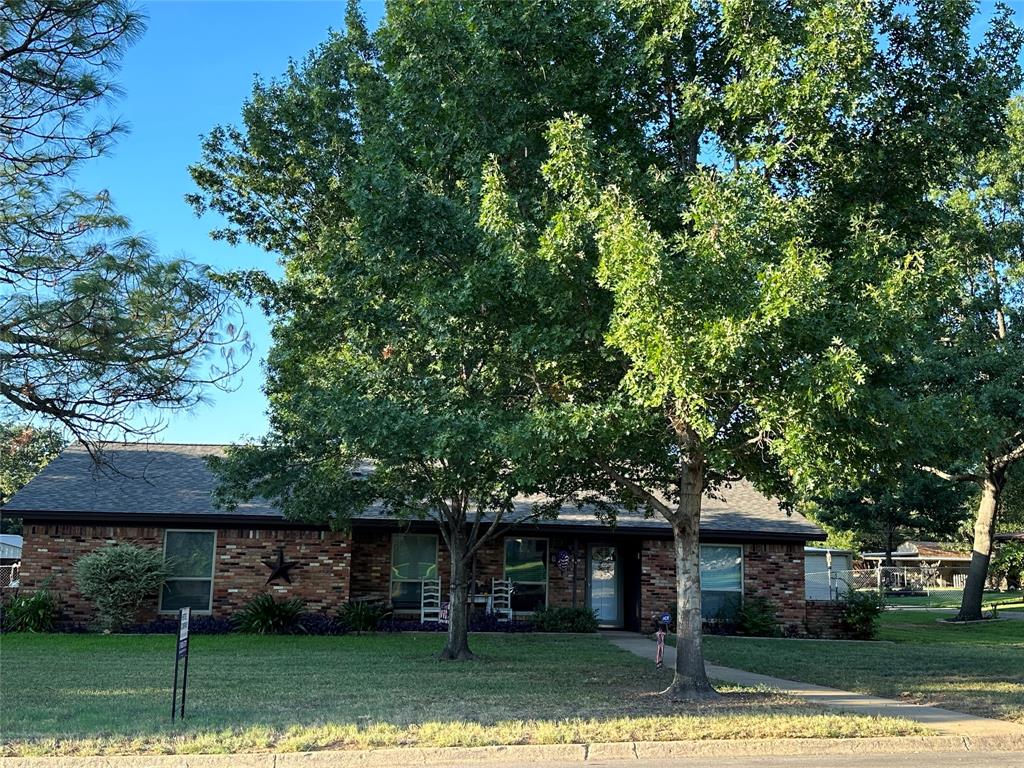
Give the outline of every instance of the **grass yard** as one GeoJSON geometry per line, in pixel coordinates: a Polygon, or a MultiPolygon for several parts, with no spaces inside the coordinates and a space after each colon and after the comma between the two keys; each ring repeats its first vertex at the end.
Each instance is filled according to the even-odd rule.
{"type": "Polygon", "coordinates": [[[717,704],[676,709],[653,694],[668,685],[670,673],[595,636],[476,636],[471,643],[482,660],[469,663],[442,663],[435,660],[440,637],[403,634],[326,637],[196,636],[192,640],[187,725],[172,727],[169,721],[174,638],[168,636],[9,635],[0,638],[0,727],[4,755],[231,752],[410,745],[435,746],[796,736],[848,737],[921,733],[920,727],[904,721],[837,715],[769,692],[733,689],[717,704]]]}
{"type": "MultiPolygon", "coordinates": [[[[949,590],[936,590],[926,596],[909,596],[905,597],[887,596],[885,601],[888,605],[900,607],[960,608],[962,594],[961,590],[949,590]]],[[[983,608],[988,611],[993,605],[1011,610],[1024,606],[1024,591],[1009,591],[1007,592],[985,592],[983,599],[983,608]]]]}
{"type": "Polygon", "coordinates": [[[706,637],[707,660],[720,664],[790,679],[945,707],[984,716],[1000,718],[1024,724],[1024,622],[1008,620],[984,624],[954,625],[937,623],[937,619],[950,617],[948,613],[920,611],[908,612],[888,611],[882,617],[880,642],[808,641],[765,640],[722,637],[706,637]]]}

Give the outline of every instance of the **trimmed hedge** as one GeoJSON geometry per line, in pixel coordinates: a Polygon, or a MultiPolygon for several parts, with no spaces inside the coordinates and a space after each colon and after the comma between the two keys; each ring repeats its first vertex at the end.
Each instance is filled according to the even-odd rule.
{"type": "Polygon", "coordinates": [[[531,621],[535,630],[541,632],[568,633],[589,633],[596,632],[598,628],[598,623],[595,612],[589,609],[580,607],[544,607],[534,612],[531,621]]]}
{"type": "Polygon", "coordinates": [[[116,632],[133,622],[146,601],[160,590],[166,576],[162,553],[155,549],[141,547],[130,543],[122,543],[100,548],[80,558],[75,565],[77,587],[80,593],[94,604],[96,609],[96,623],[99,628],[116,632]]]}

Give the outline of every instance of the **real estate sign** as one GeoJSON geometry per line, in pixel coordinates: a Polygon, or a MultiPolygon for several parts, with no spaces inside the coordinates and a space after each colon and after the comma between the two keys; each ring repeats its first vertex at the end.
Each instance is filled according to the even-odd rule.
{"type": "Polygon", "coordinates": [[[172,703],[171,718],[173,723],[177,709],[177,697],[179,664],[183,667],[182,677],[180,710],[178,714],[179,718],[183,719],[185,715],[185,706],[187,686],[188,661],[189,651],[189,629],[191,608],[187,607],[180,609],[174,672],[174,680],[172,692],[172,703]]]}

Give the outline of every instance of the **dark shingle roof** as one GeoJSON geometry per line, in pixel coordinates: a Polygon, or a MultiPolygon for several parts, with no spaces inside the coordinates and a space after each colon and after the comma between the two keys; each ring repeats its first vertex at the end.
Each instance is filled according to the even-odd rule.
{"type": "MultiPolygon", "coordinates": [[[[102,449],[103,465],[98,467],[88,452],[79,443],[68,447],[4,506],[6,512],[29,513],[49,512],[112,515],[210,516],[224,513],[213,506],[210,496],[217,483],[203,458],[209,455],[224,455],[224,445],[167,444],[105,444],[102,449]]],[[[238,506],[237,515],[276,518],[282,516],[276,508],[264,500],[255,500],[238,506]]]]}
{"type": "MultiPolygon", "coordinates": [[[[172,444],[107,444],[102,451],[107,466],[98,469],[87,452],[79,445],[69,447],[9,501],[3,511],[27,516],[52,514],[86,520],[92,515],[107,518],[212,518],[281,522],[285,518],[277,508],[263,499],[254,499],[231,512],[215,508],[210,498],[216,482],[203,457],[223,454],[225,446],[172,444]]],[[[720,498],[704,497],[701,526],[702,534],[756,534],[797,539],[824,539],[822,530],[797,513],[787,514],[776,500],[765,497],[747,482],[738,482],[718,492],[720,498]]],[[[565,505],[556,518],[539,524],[557,528],[596,527],[601,525],[592,508],[565,505]]],[[[660,517],[646,517],[640,513],[624,512],[618,516],[617,527],[624,531],[668,533],[670,525],[660,517]]],[[[522,519],[532,514],[535,498],[518,499],[513,519],[522,519]]],[[[359,516],[367,523],[396,519],[376,506],[359,516]]]]}

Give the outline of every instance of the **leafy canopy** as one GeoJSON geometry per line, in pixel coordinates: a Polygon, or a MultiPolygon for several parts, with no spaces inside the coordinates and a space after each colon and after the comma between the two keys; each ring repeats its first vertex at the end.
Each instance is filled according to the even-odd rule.
{"type": "MultiPolygon", "coordinates": [[[[26,484],[54,458],[58,455],[65,445],[64,437],[56,430],[34,428],[28,425],[13,423],[1,423],[0,428],[0,508],[13,497],[14,493],[26,484]]],[[[21,533],[21,523],[8,515],[0,515],[0,533],[21,533]]]]}
{"type": "Polygon", "coordinates": [[[533,6],[393,3],[385,26],[371,35],[352,9],[345,35],[336,35],[278,82],[257,82],[243,112],[244,129],[217,128],[205,140],[203,162],[191,169],[201,192],[192,198],[198,209],[224,212],[232,225],[214,236],[249,240],[280,254],[287,274],[278,285],[256,272],[231,277],[240,290],[257,295],[274,318],[274,348],[267,363],[272,432],[260,446],[237,448],[225,466],[222,496],[229,504],[255,492],[280,500],[288,513],[343,525],[351,514],[378,498],[394,512],[414,516],[461,515],[471,498],[477,511],[502,516],[517,494],[537,483],[522,446],[529,404],[549,375],[529,363],[547,347],[562,343],[536,310],[535,289],[544,276],[538,268],[508,258],[489,222],[484,191],[500,162],[505,181],[524,194],[541,192],[546,125],[568,108],[587,109],[624,136],[635,132],[609,81],[617,30],[602,3],[544,3],[533,6]]]}

